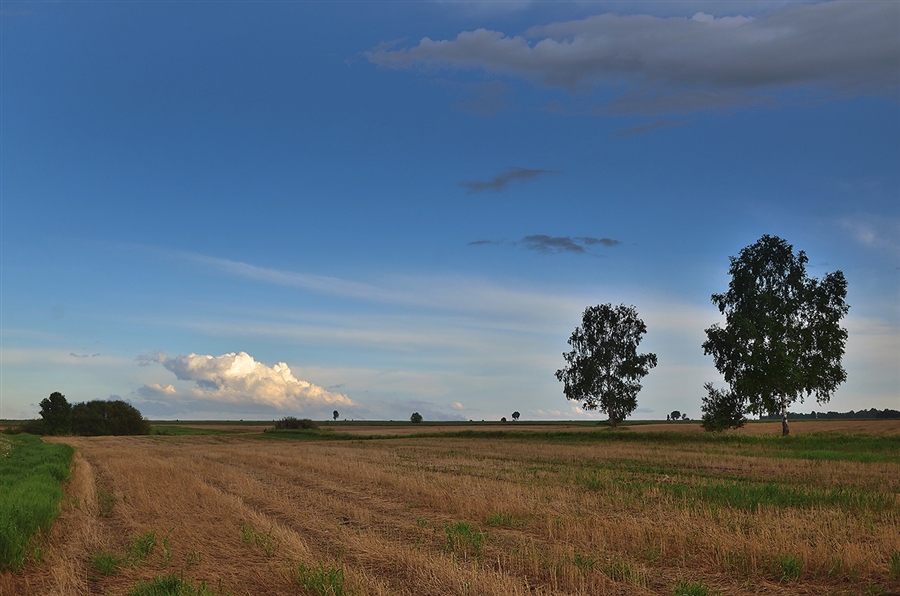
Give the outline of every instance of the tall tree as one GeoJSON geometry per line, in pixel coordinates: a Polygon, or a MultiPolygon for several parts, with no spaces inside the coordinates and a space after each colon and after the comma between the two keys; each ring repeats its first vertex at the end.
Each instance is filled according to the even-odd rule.
{"type": "Polygon", "coordinates": [[[805,266],[808,260],[804,251],[794,254],[792,245],[775,236],[764,235],[756,243],[742,249],[738,257],[731,257],[729,273],[731,277],[727,293],[712,295],[711,300],[726,318],[724,326],[716,324],[706,330],[707,341],[702,344],[705,354],[712,355],[716,366],[740,401],[748,403],[747,412],[761,414],[781,414],[783,435],[789,434],[788,407],[797,400],[813,394],[820,405],[828,402],[835,389],[846,380],[846,373],[841,364],[848,332],[839,324],[850,308],[846,303],[847,283],[841,271],[827,274],[820,280],[807,277],[805,266]]]}
{"type": "Polygon", "coordinates": [[[583,314],[581,326],[575,329],[568,341],[573,350],[563,354],[567,365],[556,372],[557,379],[564,383],[564,393],[568,399],[582,402],[585,410],[597,409],[608,414],[610,425],[614,428],[637,408],[637,395],[642,387],[639,381],[657,364],[657,356],[651,353],[638,354],[637,349],[646,331],[646,326],[633,306],[602,304],[587,307],[583,314]]]}
{"type": "Polygon", "coordinates": [[[40,409],[40,413],[43,423],[43,432],[50,435],[66,435],[72,433],[72,405],[68,403],[64,395],[59,392],[52,392],[49,397],[44,399],[39,403],[40,409]]]}

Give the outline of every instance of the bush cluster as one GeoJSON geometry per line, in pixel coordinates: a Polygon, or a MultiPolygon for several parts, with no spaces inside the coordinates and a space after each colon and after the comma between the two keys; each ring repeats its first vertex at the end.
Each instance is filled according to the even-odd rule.
{"type": "Polygon", "coordinates": [[[309,419],[298,419],[292,416],[287,416],[278,421],[275,422],[275,429],[282,430],[294,430],[298,429],[311,430],[318,430],[319,426],[313,421],[309,419]]]}
{"type": "Polygon", "coordinates": [[[74,435],[89,436],[112,435],[145,435],[150,433],[150,424],[133,405],[121,400],[96,400],[74,404],[70,404],[62,393],[56,392],[40,402],[40,412],[41,418],[25,422],[22,426],[10,430],[10,434],[21,432],[39,435],[74,435]]]}

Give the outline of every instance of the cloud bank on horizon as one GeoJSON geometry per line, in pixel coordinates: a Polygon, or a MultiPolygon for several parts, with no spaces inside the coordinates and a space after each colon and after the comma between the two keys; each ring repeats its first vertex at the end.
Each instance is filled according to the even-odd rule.
{"type": "Polygon", "coordinates": [[[193,382],[196,386],[188,391],[180,391],[174,385],[157,383],[145,384],[136,391],[137,396],[148,402],[154,402],[173,407],[186,407],[192,400],[250,407],[259,406],[282,412],[300,412],[334,406],[354,406],[354,401],[344,395],[332,392],[306,381],[297,379],[286,363],[280,362],[271,367],[257,361],[245,352],[232,352],[218,356],[191,354],[170,357],[163,353],[149,354],[138,357],[138,362],[142,367],[157,363],[175,375],[178,380],[193,382]]]}
{"type": "Polygon", "coordinates": [[[662,17],[645,14],[621,15],[610,13],[534,27],[517,36],[483,28],[460,32],[455,39],[435,40],[425,36],[417,45],[396,50],[388,44],[371,49],[365,56],[380,67],[397,68],[480,70],[493,75],[509,76],[571,91],[605,88],[614,95],[602,110],[607,113],[683,113],[776,101],[781,92],[798,87],[809,88],[824,96],[887,95],[897,97],[900,81],[897,73],[900,41],[896,28],[900,17],[900,4],[893,2],[825,2],[799,5],[753,17],[739,16],[716,17],[699,11],[691,17],[662,17]]]}

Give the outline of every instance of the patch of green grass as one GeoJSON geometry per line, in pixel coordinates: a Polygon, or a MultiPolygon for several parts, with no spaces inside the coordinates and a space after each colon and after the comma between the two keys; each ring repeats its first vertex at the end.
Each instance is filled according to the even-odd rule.
{"type": "Polygon", "coordinates": [[[28,558],[39,558],[40,550],[35,540],[38,534],[49,530],[59,513],[59,503],[64,496],[63,483],[69,479],[69,471],[73,450],[69,445],[55,443],[44,443],[37,437],[25,434],[12,436],[4,442],[4,456],[0,458],[0,558],[0,570],[20,571],[28,558]]]}
{"type": "Polygon", "coordinates": [[[514,523],[512,515],[505,512],[500,512],[488,516],[485,522],[487,526],[513,527],[514,523]]]}
{"type": "Polygon", "coordinates": [[[603,567],[603,573],[612,580],[618,582],[629,583],[633,585],[645,587],[649,585],[649,579],[646,574],[636,569],[626,561],[617,556],[603,567]]]}
{"type": "Polygon", "coordinates": [[[271,529],[267,534],[261,531],[248,524],[243,524],[241,528],[242,539],[246,544],[253,545],[261,549],[265,554],[267,558],[272,557],[277,550],[276,539],[272,536],[271,529]]]}
{"type": "Polygon", "coordinates": [[[708,596],[709,592],[709,588],[701,581],[695,583],[681,582],[674,587],[673,596],[708,596]]]}
{"type": "Polygon", "coordinates": [[[148,531],[140,535],[133,537],[132,542],[128,554],[129,561],[133,564],[137,564],[144,561],[149,556],[156,544],[156,532],[148,531]]]}
{"type": "Polygon", "coordinates": [[[128,592],[128,596],[215,596],[222,591],[214,591],[208,588],[204,582],[201,582],[199,586],[195,586],[178,575],[173,574],[166,576],[161,576],[155,577],[151,582],[140,581],[132,590],[128,592]]]}
{"type": "Polygon", "coordinates": [[[311,567],[301,562],[295,573],[295,583],[308,592],[316,596],[342,596],[351,594],[344,588],[344,577],[343,570],[323,566],[311,567]]]}
{"type": "Polygon", "coordinates": [[[445,525],[445,531],[447,539],[447,547],[448,551],[458,554],[465,558],[472,557],[478,557],[482,554],[486,537],[485,533],[476,527],[466,522],[456,522],[458,523],[445,525]]]}
{"type": "Polygon", "coordinates": [[[892,579],[900,579],[900,551],[892,551],[890,557],[890,569],[889,574],[892,579]]]}
{"type": "Polygon", "coordinates": [[[378,438],[373,436],[361,436],[348,433],[336,432],[330,429],[266,429],[262,434],[254,435],[250,435],[254,438],[265,439],[315,440],[313,441],[334,440],[364,440],[378,438]]]}
{"type": "Polygon", "coordinates": [[[588,571],[594,568],[597,562],[594,558],[589,555],[585,555],[577,551],[574,554],[574,562],[576,566],[579,570],[583,572],[588,571]]]}
{"type": "Polygon", "coordinates": [[[169,436],[198,435],[218,435],[235,434],[239,432],[231,429],[197,428],[172,425],[152,425],[150,431],[150,435],[169,436]]]}
{"type": "Polygon", "coordinates": [[[105,485],[98,481],[95,491],[98,507],[98,513],[100,517],[111,517],[112,515],[115,504],[115,495],[108,491],[105,485]]]}
{"type": "Polygon", "coordinates": [[[119,569],[123,562],[123,558],[113,553],[102,551],[98,551],[92,556],[91,563],[91,568],[95,571],[105,576],[109,576],[115,574],[119,569]]]}
{"type": "Polygon", "coordinates": [[[802,560],[798,557],[789,556],[780,558],[781,578],[782,581],[795,581],[799,580],[802,570],[802,560]]]}
{"type": "Polygon", "coordinates": [[[891,494],[844,488],[824,490],[786,485],[770,482],[728,481],[693,485],[677,482],[659,485],[661,491],[686,499],[755,512],[762,506],[806,508],[823,505],[837,506],[849,511],[882,511],[894,509],[897,499],[891,494]]]}

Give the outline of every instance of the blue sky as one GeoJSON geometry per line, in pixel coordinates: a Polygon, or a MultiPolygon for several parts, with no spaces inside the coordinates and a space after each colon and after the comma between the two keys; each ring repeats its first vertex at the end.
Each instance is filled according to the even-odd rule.
{"type": "Polygon", "coordinates": [[[41,399],[59,390],[72,402],[121,396],[152,418],[274,419],[284,416],[407,419],[413,410],[430,419],[496,419],[520,410],[523,419],[606,418],[566,400],[554,375],[584,307],[597,303],[634,304],[649,328],[641,348],[657,353],[660,365],[645,378],[634,419],[657,419],[676,409],[698,418],[703,382],[722,380],[700,346],[718,315],[709,295],[726,290],[729,258],[764,234],[779,235],[808,255],[811,276],[841,269],[849,281],[847,381],[824,408],[808,401],[796,411],[899,407],[900,397],[900,4],[893,2],[390,2],[2,3],[0,79],[1,418],[34,417],[41,399]]]}

